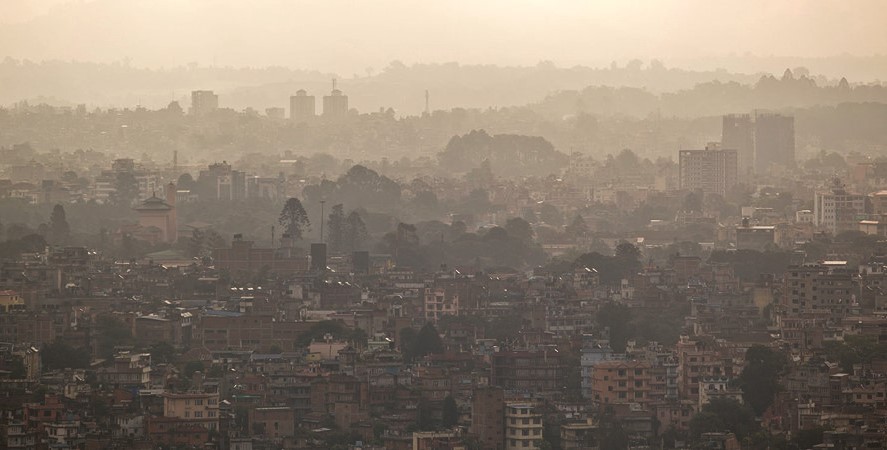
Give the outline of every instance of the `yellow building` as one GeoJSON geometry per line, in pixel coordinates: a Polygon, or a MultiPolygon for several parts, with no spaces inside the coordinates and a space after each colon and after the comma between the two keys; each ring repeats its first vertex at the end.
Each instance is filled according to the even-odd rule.
{"type": "Polygon", "coordinates": [[[506,450],[513,450],[531,448],[540,448],[542,441],[542,414],[536,410],[535,404],[529,403],[515,403],[509,402],[505,407],[506,450]]]}
{"type": "Polygon", "coordinates": [[[0,311],[6,313],[16,311],[22,311],[26,309],[24,301],[21,296],[20,297],[16,291],[8,290],[2,290],[0,293],[0,311]]]}
{"type": "Polygon", "coordinates": [[[219,421],[218,411],[219,405],[219,393],[163,393],[164,405],[164,417],[180,419],[200,425],[209,430],[217,430],[219,421]]]}

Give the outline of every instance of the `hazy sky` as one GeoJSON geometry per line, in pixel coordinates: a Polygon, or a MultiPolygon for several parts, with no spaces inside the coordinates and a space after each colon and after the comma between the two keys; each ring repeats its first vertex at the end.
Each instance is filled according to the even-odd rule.
{"type": "Polygon", "coordinates": [[[652,0],[648,1],[524,0],[331,0],[313,1],[275,0],[0,0],[0,57],[104,61],[118,61],[128,58],[137,66],[168,66],[192,63],[244,66],[280,65],[333,71],[346,75],[365,72],[368,67],[380,69],[396,58],[404,62],[447,62],[531,65],[546,59],[564,66],[578,64],[599,65],[614,60],[661,58],[670,61],[739,54],[818,57],[848,53],[860,55],[887,54],[887,0],[652,0]]]}

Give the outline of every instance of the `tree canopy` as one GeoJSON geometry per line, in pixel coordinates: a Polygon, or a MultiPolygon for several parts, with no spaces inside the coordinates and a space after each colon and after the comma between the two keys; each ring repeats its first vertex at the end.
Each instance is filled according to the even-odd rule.
{"type": "Polygon", "coordinates": [[[294,197],[287,200],[282,210],[278,221],[284,228],[284,233],[288,234],[292,239],[298,240],[302,239],[304,233],[310,225],[310,221],[304,208],[300,200],[294,197]]]}

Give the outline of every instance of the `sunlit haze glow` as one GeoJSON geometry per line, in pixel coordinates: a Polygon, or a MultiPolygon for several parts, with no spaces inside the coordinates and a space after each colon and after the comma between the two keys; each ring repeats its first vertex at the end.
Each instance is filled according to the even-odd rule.
{"type": "Polygon", "coordinates": [[[625,1],[483,1],[453,0],[432,2],[408,0],[355,1],[219,0],[12,0],[0,2],[0,55],[37,61],[51,59],[109,62],[126,60],[143,67],[171,66],[192,63],[226,66],[262,66],[277,65],[333,71],[343,75],[364,74],[368,68],[380,69],[394,59],[409,63],[457,61],[466,64],[531,65],[547,59],[560,66],[608,64],[614,60],[659,58],[672,65],[694,66],[732,55],[821,57],[845,54],[864,55],[887,54],[887,3],[877,0],[803,0],[716,2],[699,0],[625,1]]]}

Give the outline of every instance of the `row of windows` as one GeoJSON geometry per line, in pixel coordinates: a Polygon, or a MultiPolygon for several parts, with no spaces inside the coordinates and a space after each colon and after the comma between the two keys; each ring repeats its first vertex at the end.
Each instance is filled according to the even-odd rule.
{"type": "MultiPolygon", "coordinates": [[[[542,431],[541,428],[537,428],[532,430],[529,429],[522,429],[520,435],[523,436],[531,436],[530,430],[531,431],[532,431],[532,436],[540,436],[542,431]]],[[[511,430],[509,434],[513,436],[518,434],[518,430],[516,429],[511,429],[511,430]]]]}
{"type": "MultiPolygon", "coordinates": [[[[525,419],[521,419],[523,425],[529,425],[531,419],[527,418],[523,418],[525,419]]],[[[536,418],[532,419],[532,424],[541,424],[541,418],[536,418]]],[[[519,419],[513,418],[510,419],[510,424],[513,425],[517,425],[517,420],[519,419]]]]}
{"type": "MultiPolygon", "coordinates": [[[[216,405],[217,403],[217,399],[213,398],[209,398],[211,399],[206,399],[206,404],[209,405],[216,405]]],[[[194,405],[198,406],[202,406],[204,403],[204,399],[195,399],[194,401],[194,405]]],[[[191,404],[191,399],[185,399],[185,405],[190,406],[191,404]]]]}
{"type": "Polygon", "coordinates": [[[537,446],[534,441],[525,440],[519,445],[517,440],[515,439],[511,439],[510,442],[510,446],[513,447],[530,447],[532,443],[532,447],[537,447],[537,446]]]}
{"type": "MultiPolygon", "coordinates": [[[[193,418],[202,418],[204,417],[203,412],[204,411],[195,411],[193,414],[193,418]]],[[[207,411],[206,417],[209,418],[215,418],[216,416],[216,412],[214,411],[207,411]]],[[[190,411],[185,411],[184,414],[184,418],[191,418],[191,416],[190,411]]]]}

